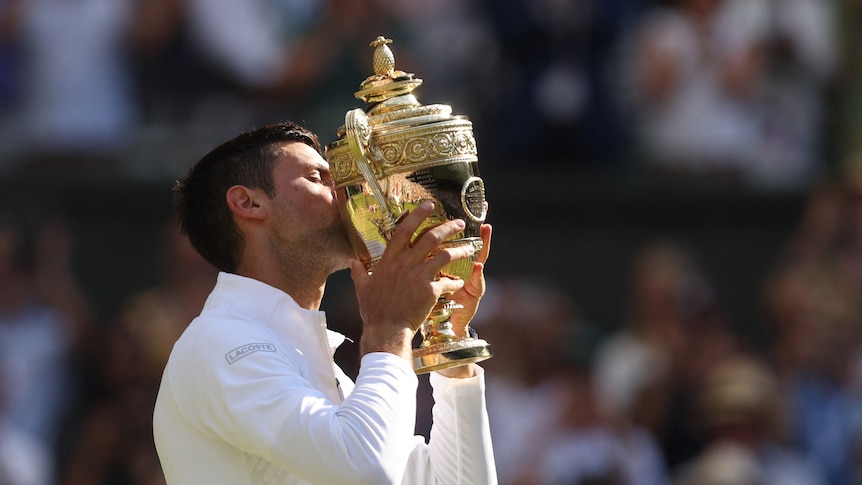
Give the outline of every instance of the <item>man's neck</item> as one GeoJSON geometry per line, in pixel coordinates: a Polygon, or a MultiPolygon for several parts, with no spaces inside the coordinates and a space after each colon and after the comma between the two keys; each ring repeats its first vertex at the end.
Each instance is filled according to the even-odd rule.
{"type": "Polygon", "coordinates": [[[311,287],[307,284],[284,287],[279,286],[280,289],[292,297],[300,307],[310,310],[319,310],[325,287],[325,283],[317,287],[311,287]]]}
{"type": "Polygon", "coordinates": [[[292,297],[300,307],[311,310],[318,310],[324,293],[326,279],[318,276],[307,275],[302,272],[282,271],[275,266],[256,267],[240,265],[236,270],[237,274],[260,281],[281,290],[292,297]]]}

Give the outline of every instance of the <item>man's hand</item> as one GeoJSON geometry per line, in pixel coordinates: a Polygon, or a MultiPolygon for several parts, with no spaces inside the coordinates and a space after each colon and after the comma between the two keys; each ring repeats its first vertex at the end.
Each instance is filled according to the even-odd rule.
{"type": "Polygon", "coordinates": [[[463,230],[464,222],[460,220],[448,221],[424,232],[416,240],[411,242],[412,235],[433,211],[433,202],[423,202],[404,218],[397,226],[382,257],[375,267],[372,274],[368,274],[361,262],[355,260],[351,267],[351,274],[355,284],[360,313],[364,325],[360,348],[362,354],[379,351],[389,352],[401,356],[412,363],[412,339],[416,331],[426,319],[437,300],[443,294],[457,292],[465,285],[464,281],[436,277],[441,270],[452,261],[472,257],[474,249],[471,245],[466,245],[438,250],[441,243],[463,230]],[[434,257],[428,257],[434,251],[434,257]]]}
{"type": "Polygon", "coordinates": [[[465,307],[454,311],[450,318],[454,330],[459,337],[466,336],[466,328],[476,313],[479,303],[485,292],[486,286],[484,275],[484,265],[488,258],[490,251],[490,245],[492,233],[492,227],[488,224],[483,224],[481,228],[482,247],[473,266],[473,270],[470,277],[461,289],[451,295],[450,299],[465,307]]]}
{"type": "MultiPolygon", "coordinates": [[[[451,299],[461,304],[463,308],[457,310],[451,315],[450,320],[453,325],[453,329],[459,337],[466,337],[467,327],[477,311],[479,303],[486,290],[486,284],[484,276],[484,265],[488,258],[490,251],[490,244],[492,233],[492,226],[484,223],[481,228],[481,235],[483,244],[473,268],[473,271],[469,279],[460,290],[451,295],[451,299]]],[[[464,378],[471,377],[476,375],[475,363],[464,366],[460,366],[436,371],[444,376],[452,378],[464,378]]]]}

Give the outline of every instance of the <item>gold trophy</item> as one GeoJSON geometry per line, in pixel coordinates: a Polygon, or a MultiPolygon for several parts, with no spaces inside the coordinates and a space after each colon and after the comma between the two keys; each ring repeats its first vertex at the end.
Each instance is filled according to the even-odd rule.
{"type": "MultiPolygon", "coordinates": [[[[392,41],[381,36],[372,42],[374,74],[363,81],[355,96],[365,102],[365,109],[357,108],[346,113],[344,126],[337,131],[337,140],[328,145],[325,152],[334,181],[340,210],[355,251],[370,272],[380,258],[400,217],[426,200],[433,200],[435,211],[413,237],[429,228],[451,219],[462,218],[467,225],[464,230],[446,242],[443,246],[473,245],[477,255],[482,246],[480,227],[486,216],[484,181],[479,177],[477,151],[471,123],[465,116],[452,115],[451,106],[439,104],[422,106],[412,92],[423,82],[412,74],[396,70],[394,57],[388,45],[392,41]]],[[[459,339],[448,317],[461,305],[443,294],[420,329],[422,341],[413,351],[413,366],[417,374],[481,361],[491,357],[491,346],[468,327],[468,336],[459,339]]],[[[439,275],[466,280],[472,272],[474,258],[448,264],[439,275]]]]}

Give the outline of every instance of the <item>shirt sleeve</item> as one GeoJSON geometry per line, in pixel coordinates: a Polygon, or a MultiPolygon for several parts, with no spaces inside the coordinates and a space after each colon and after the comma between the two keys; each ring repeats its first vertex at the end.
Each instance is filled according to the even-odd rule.
{"type": "Polygon", "coordinates": [[[498,484],[485,399],[484,371],[479,367],[479,374],[471,378],[459,379],[449,379],[435,372],[430,375],[434,401],[432,426],[428,445],[415,448],[410,457],[410,462],[404,480],[404,485],[434,483],[439,484],[488,485],[498,484]]]}
{"type": "Polygon", "coordinates": [[[281,351],[252,353],[232,363],[203,358],[193,365],[182,367],[173,386],[177,403],[187,420],[205,434],[251,454],[259,456],[293,473],[297,478],[314,483],[367,484],[400,483],[411,451],[417,446],[413,431],[415,421],[417,378],[407,362],[393,354],[377,353],[364,355],[353,392],[339,405],[328,399],[303,376],[302,356],[281,351]]]}

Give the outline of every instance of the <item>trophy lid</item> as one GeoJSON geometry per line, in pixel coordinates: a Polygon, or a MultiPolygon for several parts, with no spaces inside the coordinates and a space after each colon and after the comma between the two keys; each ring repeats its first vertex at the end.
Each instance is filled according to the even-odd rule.
{"type": "Polygon", "coordinates": [[[396,70],[394,56],[388,45],[392,40],[379,35],[369,46],[374,47],[373,64],[374,74],[366,78],[355,93],[355,97],[365,102],[365,108],[350,110],[346,116],[345,123],[336,130],[337,139],[326,146],[325,154],[330,166],[337,187],[372,178],[371,174],[360,173],[367,168],[362,160],[370,161],[376,175],[380,178],[396,173],[455,163],[472,163],[477,161],[476,147],[472,132],[472,124],[466,116],[452,114],[451,106],[444,104],[422,105],[412,92],[423,83],[411,73],[396,70]]]}
{"type": "Polygon", "coordinates": [[[376,48],[373,55],[373,68],[375,73],[367,78],[361,83],[359,91],[355,92],[355,97],[363,101],[368,105],[379,103],[403,95],[409,95],[417,87],[422,84],[422,79],[415,78],[414,74],[395,69],[395,60],[394,55],[388,45],[394,41],[383,36],[379,36],[369,45],[376,48]]]}

